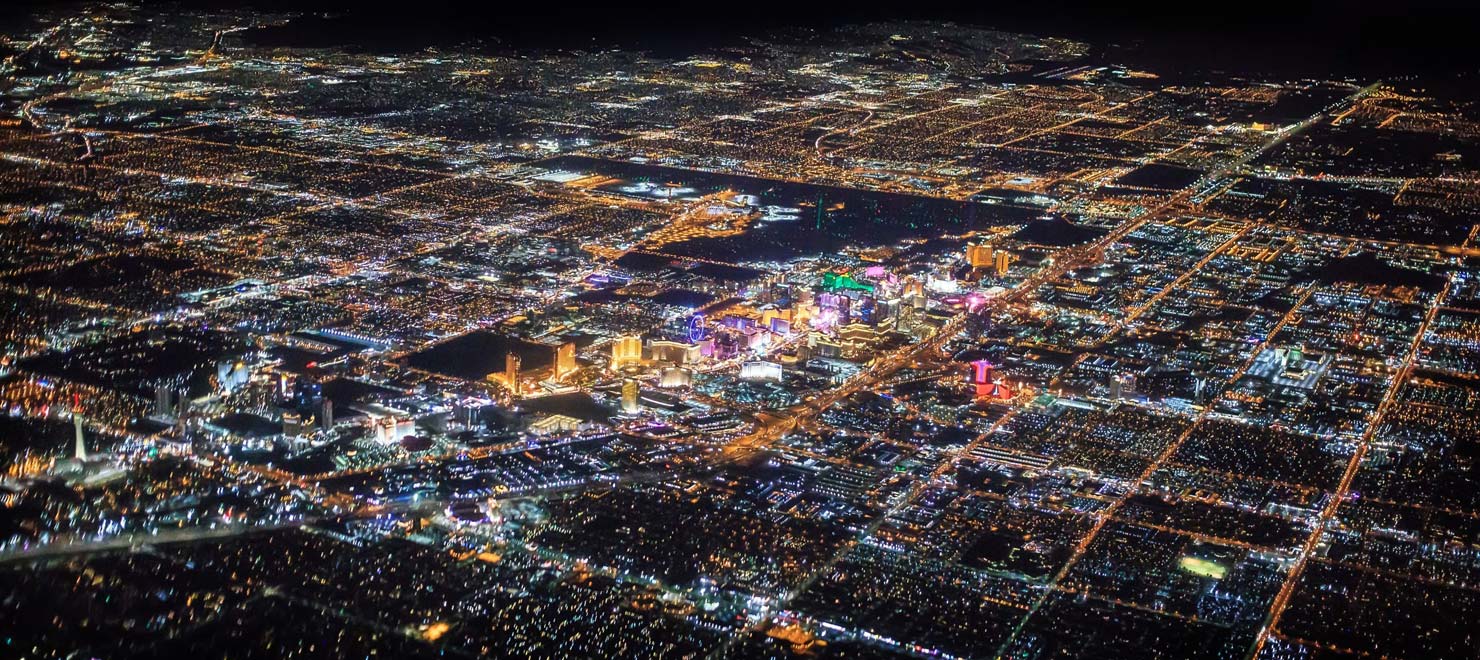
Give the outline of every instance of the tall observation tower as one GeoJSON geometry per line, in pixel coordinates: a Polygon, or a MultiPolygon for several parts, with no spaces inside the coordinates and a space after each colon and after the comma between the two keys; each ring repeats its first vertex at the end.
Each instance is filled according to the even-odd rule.
{"type": "Polygon", "coordinates": [[[84,433],[84,420],[80,410],[80,397],[74,396],[74,404],[72,412],[72,416],[74,428],[74,458],[80,461],[86,461],[88,458],[85,442],[84,433]]]}

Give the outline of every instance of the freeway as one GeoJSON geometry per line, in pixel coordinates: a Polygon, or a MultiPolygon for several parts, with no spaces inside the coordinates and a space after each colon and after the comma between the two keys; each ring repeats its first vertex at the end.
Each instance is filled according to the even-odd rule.
{"type": "Polygon", "coordinates": [[[148,546],[227,538],[281,529],[294,528],[323,519],[305,519],[296,521],[259,525],[249,525],[236,523],[211,526],[199,526],[163,530],[152,533],[122,535],[101,540],[56,544],[49,544],[0,553],[0,564],[34,560],[51,559],[116,551],[134,552],[148,546]]]}

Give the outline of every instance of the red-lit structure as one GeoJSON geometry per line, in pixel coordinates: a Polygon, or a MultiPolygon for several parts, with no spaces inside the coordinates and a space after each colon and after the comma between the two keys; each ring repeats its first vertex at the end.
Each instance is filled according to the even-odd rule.
{"type": "Polygon", "coordinates": [[[988,360],[982,359],[971,362],[971,383],[975,391],[975,397],[979,399],[984,398],[1002,400],[1012,399],[1013,395],[1012,390],[996,378],[992,365],[988,360]]]}

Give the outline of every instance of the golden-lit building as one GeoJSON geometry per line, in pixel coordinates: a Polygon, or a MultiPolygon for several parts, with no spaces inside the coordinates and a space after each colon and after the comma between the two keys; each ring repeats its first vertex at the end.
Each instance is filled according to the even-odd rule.
{"type": "Polygon", "coordinates": [[[993,248],[989,245],[978,245],[975,244],[967,246],[966,253],[966,259],[969,265],[974,268],[986,268],[991,266],[993,262],[994,252],[993,248]]]}
{"type": "Polygon", "coordinates": [[[780,309],[774,308],[768,308],[761,311],[761,326],[770,329],[776,327],[785,327],[790,328],[793,321],[793,312],[791,308],[780,309]],[[784,323],[784,325],[778,326],[777,321],[784,323]]]}
{"type": "Polygon", "coordinates": [[[884,335],[875,328],[861,323],[853,323],[841,327],[838,331],[836,342],[841,348],[843,355],[851,358],[868,354],[876,346],[882,341],[884,335]]]}
{"type": "Polygon", "coordinates": [[[668,340],[654,340],[649,346],[653,361],[670,363],[676,366],[680,366],[697,361],[700,355],[698,345],[668,340]]]}
{"type": "Polygon", "coordinates": [[[506,355],[503,382],[513,395],[517,396],[521,394],[520,380],[521,372],[521,358],[515,353],[511,352],[506,355]]]}
{"type": "Polygon", "coordinates": [[[1000,277],[1005,276],[1013,260],[1013,255],[1006,251],[998,250],[995,254],[993,260],[994,271],[996,275],[1000,277]]]}
{"type": "Polygon", "coordinates": [[[617,370],[629,365],[642,362],[642,339],[637,336],[622,336],[612,343],[613,350],[611,368],[617,370]]]}
{"type": "Polygon", "coordinates": [[[623,382],[621,398],[621,406],[624,413],[631,414],[636,414],[640,409],[639,403],[640,387],[637,380],[628,378],[623,382]]]}
{"type": "Polygon", "coordinates": [[[686,369],[677,367],[669,367],[662,370],[660,377],[660,387],[666,389],[689,387],[692,383],[692,372],[686,369]]]}
{"type": "Polygon", "coordinates": [[[548,414],[540,416],[530,424],[529,430],[536,435],[546,435],[571,432],[579,430],[582,425],[581,420],[566,415],[556,414],[548,414]]]}
{"type": "Polygon", "coordinates": [[[1005,275],[1013,260],[1013,256],[1009,251],[995,249],[989,245],[968,245],[966,251],[966,258],[969,265],[975,269],[990,269],[999,277],[1005,275]]]}
{"type": "Polygon", "coordinates": [[[918,279],[913,276],[909,276],[905,280],[902,290],[902,295],[907,298],[913,296],[924,297],[924,284],[918,279]]]}
{"type": "Polygon", "coordinates": [[[575,344],[572,342],[567,342],[560,345],[556,352],[555,368],[553,376],[556,381],[561,381],[576,371],[577,367],[575,357],[575,344]]]}

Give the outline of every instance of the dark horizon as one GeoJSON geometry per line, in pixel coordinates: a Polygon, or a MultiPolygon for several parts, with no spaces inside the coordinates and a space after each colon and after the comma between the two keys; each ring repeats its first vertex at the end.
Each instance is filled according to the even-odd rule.
{"type": "Polygon", "coordinates": [[[442,38],[494,37],[517,47],[539,47],[546,42],[573,49],[592,42],[599,47],[647,47],[696,51],[740,37],[793,27],[823,30],[849,24],[897,20],[944,21],[1119,47],[1117,54],[1129,54],[1149,62],[1185,62],[1196,68],[1288,71],[1301,75],[1381,75],[1474,71],[1476,62],[1472,28],[1480,17],[1480,8],[1453,2],[1422,2],[1400,8],[1377,2],[1239,3],[1222,9],[1208,5],[1167,7],[1165,2],[1126,7],[1079,1],[999,5],[934,1],[886,4],[824,2],[804,5],[767,0],[734,6],[689,4],[668,12],[597,3],[524,4],[508,7],[459,2],[418,3],[415,13],[388,2],[348,3],[338,0],[311,0],[308,4],[276,0],[247,3],[266,7],[337,13],[373,37],[436,43],[442,38]]]}
{"type": "MultiPolygon", "coordinates": [[[[769,0],[732,6],[690,4],[670,9],[585,2],[511,5],[451,1],[417,2],[413,8],[384,0],[353,2],[338,0],[224,2],[220,0],[175,0],[149,4],[207,9],[249,9],[317,15],[330,19],[314,24],[312,34],[291,35],[283,45],[346,46],[402,52],[488,39],[514,49],[639,49],[677,56],[733,45],[746,38],[790,28],[825,30],[851,24],[888,21],[944,21],[1011,32],[1069,38],[1097,45],[1118,58],[1205,71],[1270,72],[1294,76],[1371,76],[1469,74],[1478,68],[1472,28],[1480,18],[1480,8],[1466,3],[1430,0],[1400,7],[1371,1],[1345,2],[1238,3],[1232,6],[1145,4],[1127,7],[1080,1],[1004,5],[931,1],[892,5],[827,2],[802,5],[769,0]]],[[[7,11],[20,15],[41,6],[83,3],[22,0],[7,11]]]]}

